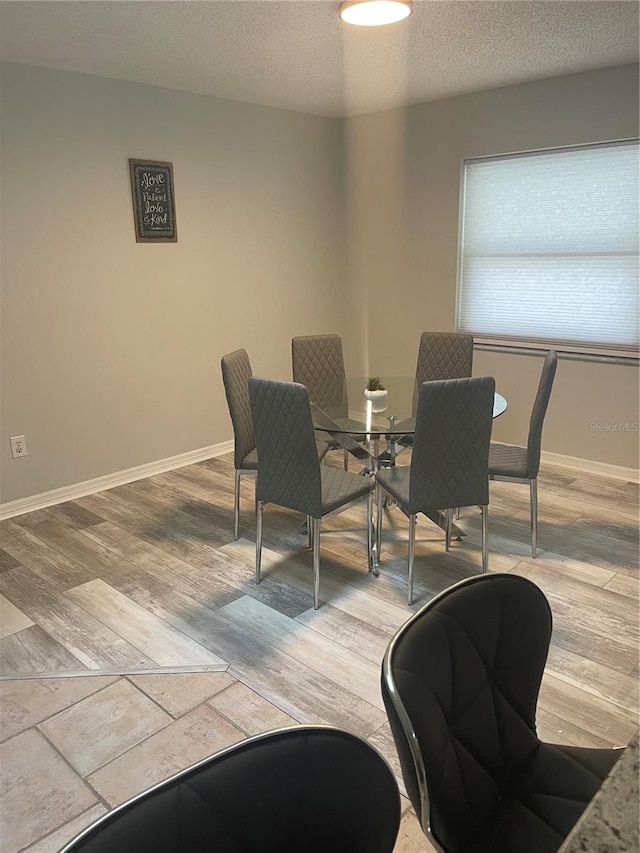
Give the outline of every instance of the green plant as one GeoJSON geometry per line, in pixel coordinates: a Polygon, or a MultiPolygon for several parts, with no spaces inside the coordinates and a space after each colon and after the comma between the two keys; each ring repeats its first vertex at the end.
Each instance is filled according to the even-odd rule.
{"type": "Polygon", "coordinates": [[[370,391],[386,390],[384,385],[380,377],[376,376],[367,377],[365,388],[370,391]]]}

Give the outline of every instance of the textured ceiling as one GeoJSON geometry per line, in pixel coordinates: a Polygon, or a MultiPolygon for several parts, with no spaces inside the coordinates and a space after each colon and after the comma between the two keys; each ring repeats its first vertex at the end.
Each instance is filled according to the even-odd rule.
{"type": "Polygon", "coordinates": [[[338,21],[338,0],[187,0],[79,0],[72,2],[20,0],[0,3],[0,59],[139,82],[224,98],[330,116],[359,114],[532,80],[638,61],[638,2],[608,0],[415,0],[413,15],[400,24],[372,29],[355,28],[338,21]]]}

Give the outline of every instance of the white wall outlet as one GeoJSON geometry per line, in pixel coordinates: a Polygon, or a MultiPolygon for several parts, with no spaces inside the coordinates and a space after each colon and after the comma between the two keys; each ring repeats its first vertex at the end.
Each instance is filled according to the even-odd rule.
{"type": "Polygon", "coordinates": [[[12,458],[19,458],[27,455],[27,451],[25,435],[11,437],[10,439],[12,458]]]}

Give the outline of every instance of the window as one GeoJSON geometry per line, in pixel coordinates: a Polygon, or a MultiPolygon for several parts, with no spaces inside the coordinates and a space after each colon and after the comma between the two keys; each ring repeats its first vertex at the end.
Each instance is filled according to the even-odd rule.
{"type": "Polygon", "coordinates": [[[550,346],[567,351],[637,357],[639,326],[639,145],[635,141],[544,151],[465,161],[462,186],[457,317],[457,330],[473,334],[478,342],[522,346],[550,346]]]}

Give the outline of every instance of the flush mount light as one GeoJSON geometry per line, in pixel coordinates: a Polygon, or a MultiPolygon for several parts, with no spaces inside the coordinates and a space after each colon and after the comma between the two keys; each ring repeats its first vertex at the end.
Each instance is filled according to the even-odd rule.
{"type": "Polygon", "coordinates": [[[411,15],[413,4],[410,0],[348,0],[341,4],[339,13],[342,20],[348,23],[361,26],[379,26],[400,21],[411,15]]]}

